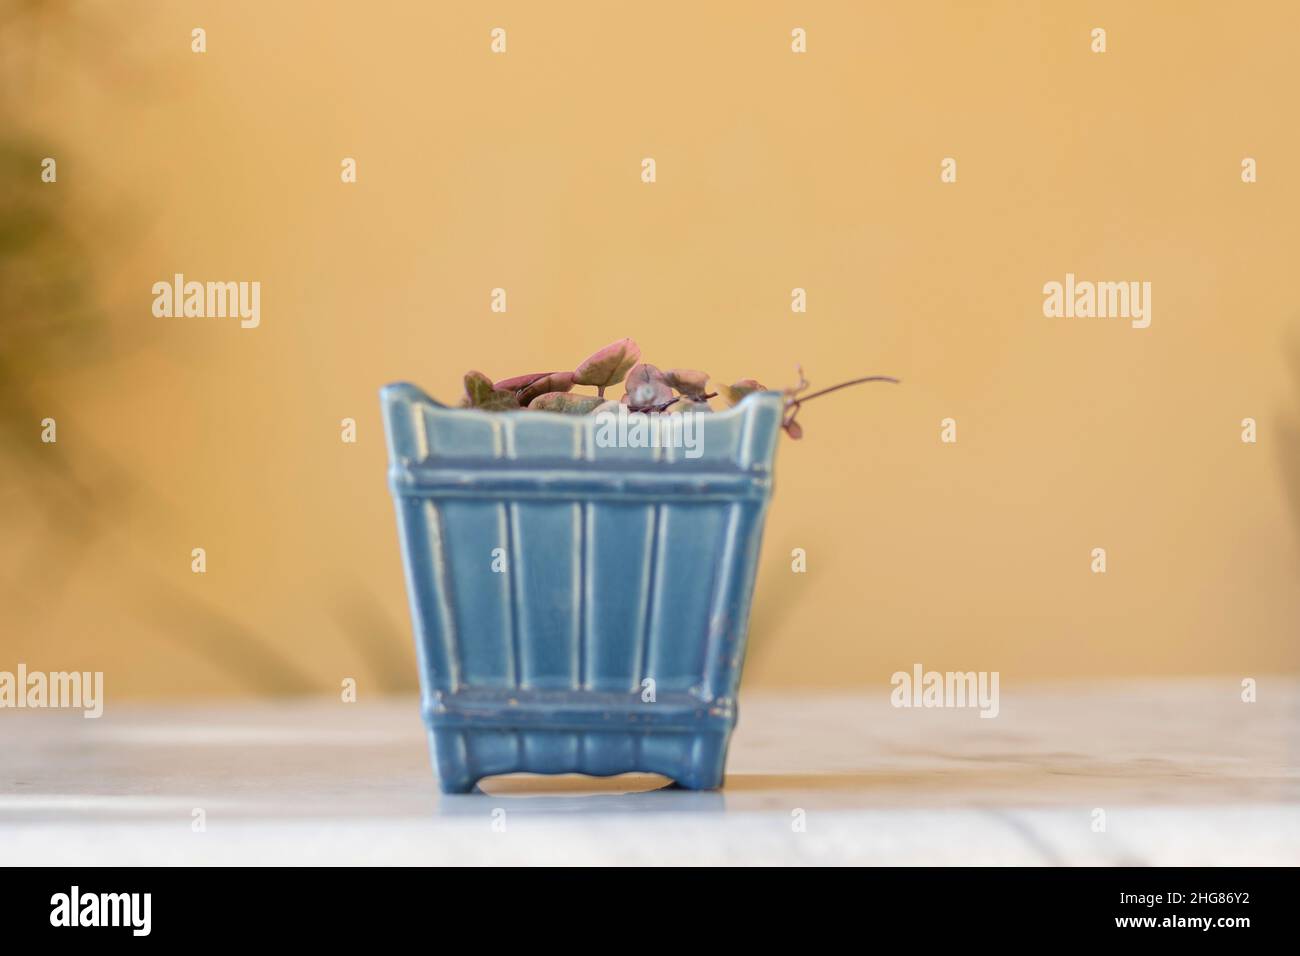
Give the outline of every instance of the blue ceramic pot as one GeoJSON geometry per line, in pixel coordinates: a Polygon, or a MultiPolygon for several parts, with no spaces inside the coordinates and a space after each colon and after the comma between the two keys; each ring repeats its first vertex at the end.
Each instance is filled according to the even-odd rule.
{"type": "Polygon", "coordinates": [[[695,447],[611,447],[599,418],[530,411],[492,412],[444,407],[410,384],[387,385],[381,392],[394,496],[421,677],[423,715],[441,788],[446,792],[468,792],[482,776],[512,772],[612,774],[631,771],[660,773],[693,790],[721,786],[746,641],[748,618],[782,410],[778,392],[754,393],[730,411],[696,415],[695,447]]]}

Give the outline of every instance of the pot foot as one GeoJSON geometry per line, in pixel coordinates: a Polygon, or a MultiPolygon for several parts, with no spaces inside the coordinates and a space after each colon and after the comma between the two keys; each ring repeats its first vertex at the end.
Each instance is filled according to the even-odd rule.
{"type": "Polygon", "coordinates": [[[450,794],[471,793],[483,777],[513,773],[615,775],[625,773],[655,773],[669,778],[676,787],[689,790],[708,790],[722,787],[729,731],[702,731],[620,732],[491,728],[487,729],[441,729],[430,732],[430,745],[441,791],[450,794]]]}

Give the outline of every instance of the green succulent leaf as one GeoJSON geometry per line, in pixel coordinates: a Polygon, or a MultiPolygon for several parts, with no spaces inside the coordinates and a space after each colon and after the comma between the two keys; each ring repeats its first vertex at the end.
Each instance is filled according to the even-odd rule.
{"type": "Polygon", "coordinates": [[[573,373],[574,384],[593,386],[602,389],[619,383],[640,358],[640,349],[631,338],[625,338],[604,347],[580,363],[573,373]]]}
{"type": "Polygon", "coordinates": [[[528,409],[579,415],[587,414],[607,403],[603,397],[558,391],[539,395],[530,402],[528,409]]]}
{"type": "Polygon", "coordinates": [[[515,397],[514,393],[501,391],[496,393],[487,401],[476,407],[488,411],[499,411],[517,410],[522,409],[515,397]]]}
{"type": "Polygon", "coordinates": [[[685,413],[698,412],[707,413],[712,412],[712,408],[706,400],[697,400],[685,395],[682,399],[669,408],[671,412],[687,412],[685,413]]]}
{"type": "Polygon", "coordinates": [[[465,393],[470,405],[475,405],[491,396],[494,389],[493,383],[485,374],[475,370],[471,370],[464,375],[464,385],[465,393]]]}
{"type": "Polygon", "coordinates": [[[500,390],[495,388],[489,378],[483,373],[471,370],[464,375],[465,406],[492,411],[506,410],[520,407],[513,391],[500,390]]]}
{"type": "Polygon", "coordinates": [[[753,379],[743,379],[729,386],[722,386],[720,390],[730,405],[735,405],[748,395],[756,392],[765,390],[763,385],[753,379]]]}

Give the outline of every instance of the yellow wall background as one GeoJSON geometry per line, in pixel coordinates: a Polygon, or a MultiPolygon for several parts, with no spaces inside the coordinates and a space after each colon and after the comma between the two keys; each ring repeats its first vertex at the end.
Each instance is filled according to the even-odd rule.
{"type": "Polygon", "coordinates": [[[801,361],[815,387],[866,373],[896,373],[904,383],[841,393],[804,409],[805,441],[784,441],[759,575],[746,685],[886,685],[891,672],[912,667],[1000,670],[1004,678],[1210,673],[1239,677],[1297,668],[1300,482],[1300,307],[1295,296],[1300,129],[1295,122],[1300,8],[1293,4],[1125,3],[341,4],[300,2],[9,4],[3,26],[5,124],[39,156],[58,157],[58,184],[40,184],[37,166],[5,179],[12,196],[42,190],[80,246],[98,321],[11,377],[32,401],[31,428],[4,451],[0,669],[103,669],[112,697],[326,691],[352,675],[364,693],[413,688],[415,673],[377,399],[379,385],[405,378],[450,401],[469,366],[498,376],[571,365],[607,341],[633,335],[648,361],[787,386],[801,361]],[[1142,331],[1117,320],[1044,318],[1042,286],[1069,271],[1083,279],[1152,282],[1153,325],[1142,331]],[[193,279],[262,282],[262,325],[151,316],[152,284],[178,271],[193,279]],[[58,445],[38,445],[44,415],[58,419],[58,445]],[[491,288],[508,289],[508,314],[489,312],[491,288]],[[339,420],[358,419],[358,444],[340,442],[339,420]],[[488,51],[493,26],[507,28],[508,53],[488,51]],[[1108,574],[1089,572],[1093,547],[1108,549],[1108,574]],[[808,313],[791,314],[791,288],[807,288],[808,313]],[[340,161],[356,157],[360,181],[341,184],[340,161]],[[207,549],[208,573],[190,573],[191,548],[207,549]],[[957,444],[939,442],[942,418],[958,420],[957,444]],[[1258,444],[1239,440],[1245,416],[1259,420],[1258,444]],[[939,182],[944,156],[958,159],[958,182],[939,182]],[[808,573],[790,573],[793,547],[807,549],[808,573]],[[208,53],[191,53],[191,28],[206,28],[208,53]],[[1090,29],[1107,29],[1107,53],[1090,52],[1090,29]],[[793,27],[807,29],[808,53],[790,52],[793,27]],[[1241,183],[1245,156],[1258,159],[1259,182],[1241,183]],[[644,156],[656,158],[658,182],[639,181],[644,156]]]}

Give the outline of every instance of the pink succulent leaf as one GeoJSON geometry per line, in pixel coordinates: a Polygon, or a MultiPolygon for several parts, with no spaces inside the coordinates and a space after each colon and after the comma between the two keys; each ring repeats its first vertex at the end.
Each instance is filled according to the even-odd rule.
{"type": "Polygon", "coordinates": [[[627,373],[625,384],[629,407],[640,408],[647,406],[657,406],[674,398],[672,389],[668,384],[663,373],[656,366],[645,364],[638,364],[627,373]]]}
{"type": "Polygon", "coordinates": [[[517,392],[520,405],[528,406],[534,398],[547,393],[560,393],[569,392],[574,386],[574,373],[568,371],[548,373],[540,377],[517,392]]]}
{"type": "Polygon", "coordinates": [[[496,382],[494,387],[499,390],[514,391],[518,391],[546,376],[554,373],[542,372],[544,373],[533,373],[525,375],[516,376],[496,382]]]}
{"type": "Polygon", "coordinates": [[[601,349],[580,363],[573,373],[575,384],[593,386],[603,389],[619,383],[640,358],[640,349],[631,338],[624,338],[601,349]]]}

